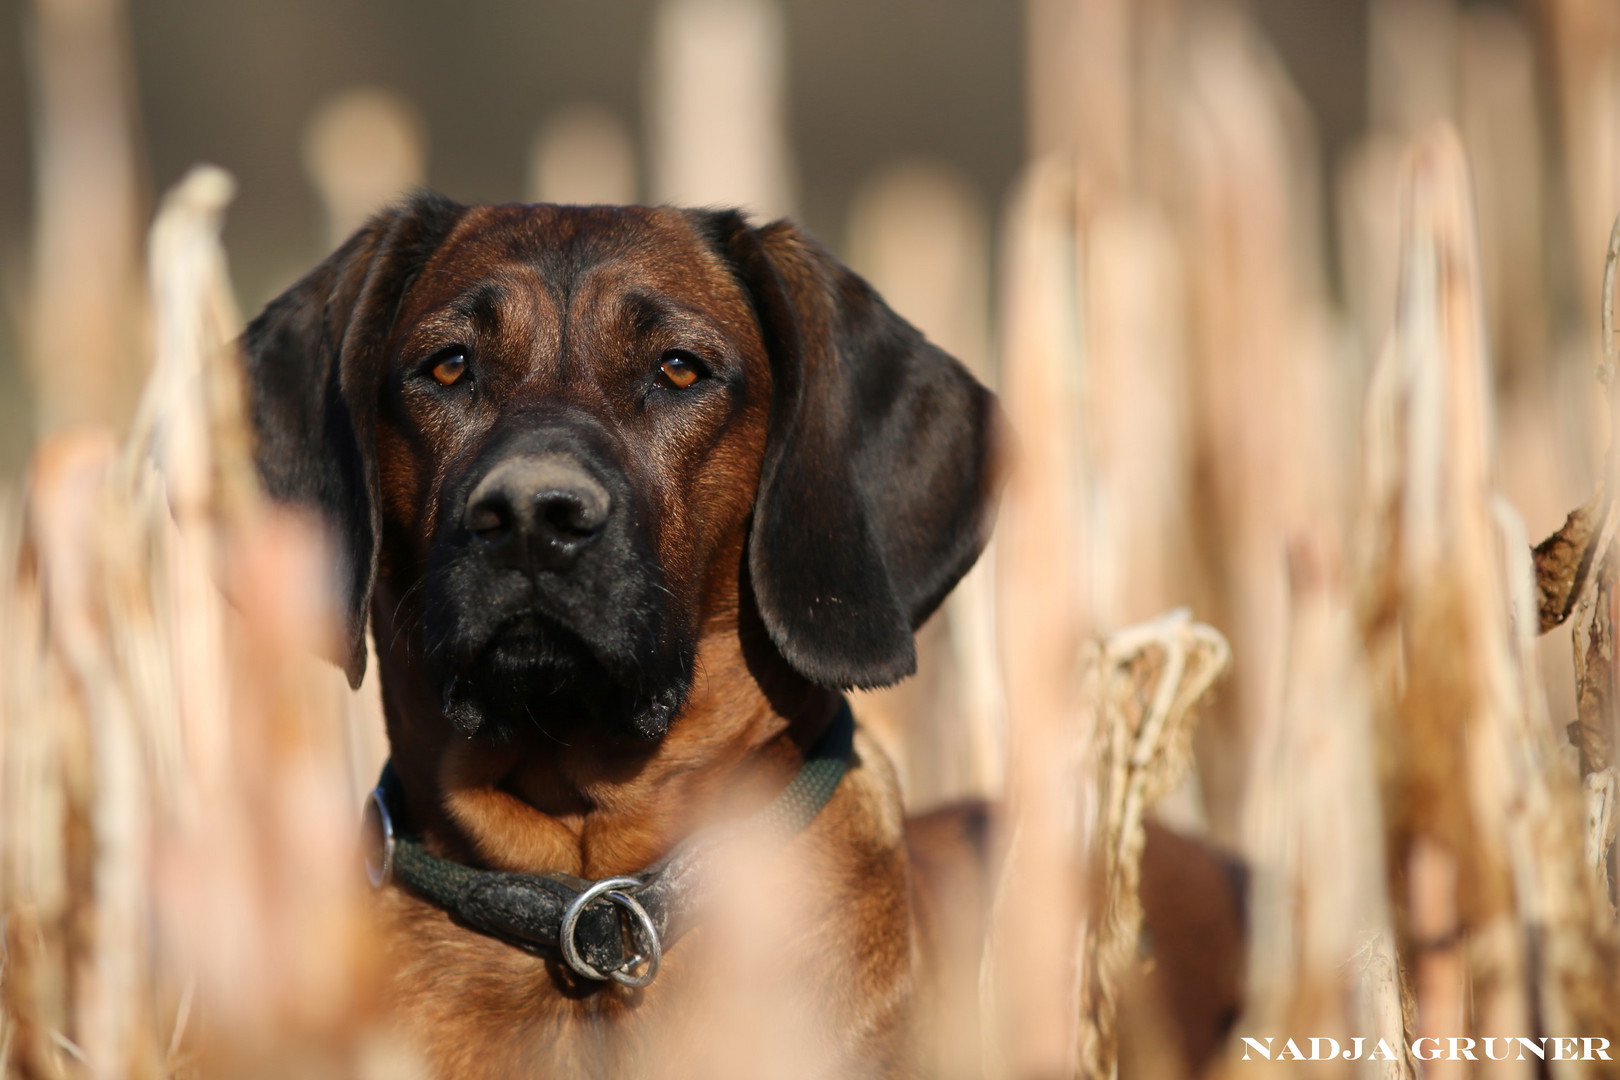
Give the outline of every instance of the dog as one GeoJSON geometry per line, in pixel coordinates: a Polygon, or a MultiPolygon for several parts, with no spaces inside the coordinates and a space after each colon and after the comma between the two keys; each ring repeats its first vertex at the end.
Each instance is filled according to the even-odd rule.
{"type": "Polygon", "coordinates": [[[905,1076],[938,1071],[925,1054],[940,900],[929,888],[952,890],[980,917],[988,862],[984,808],[951,809],[906,825],[892,767],[864,732],[849,733],[845,689],[889,685],[915,670],[914,634],[979,556],[989,535],[998,485],[998,412],[992,393],[890,309],[864,281],[789,222],[755,226],[737,211],[634,207],[464,206],[424,193],[380,214],[249,323],[242,344],[260,475],[273,498],[316,509],[339,540],[343,664],[357,687],[372,633],[392,758],[377,810],[384,863],[398,850],[455,879],[444,895],[383,880],[376,903],[392,969],[390,1004],[438,1077],[708,1075],[690,1002],[745,1000],[758,988],[705,981],[706,956],[724,952],[724,930],[682,915],[685,894],[673,885],[657,910],[650,868],[680,886],[694,838],[719,823],[753,820],[810,784],[813,804],[777,842],[801,873],[755,903],[783,904],[793,926],[769,966],[798,992],[826,1076],[905,1076]]]}

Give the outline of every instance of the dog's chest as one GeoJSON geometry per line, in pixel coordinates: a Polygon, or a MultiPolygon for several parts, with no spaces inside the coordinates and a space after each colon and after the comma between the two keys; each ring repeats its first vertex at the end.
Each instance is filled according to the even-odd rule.
{"type": "Polygon", "coordinates": [[[806,844],[791,876],[764,864],[730,874],[725,894],[700,925],[669,948],[655,982],[644,990],[570,982],[560,960],[533,955],[454,924],[443,911],[397,892],[383,894],[380,909],[394,962],[394,1002],[403,1028],[425,1053],[436,1076],[458,1080],[536,1076],[638,1078],[760,1076],[763,1062],[790,1060],[807,1065],[793,1075],[906,1076],[914,963],[905,855],[886,829],[852,827],[871,808],[847,789],[821,825],[839,844],[806,844]]]}

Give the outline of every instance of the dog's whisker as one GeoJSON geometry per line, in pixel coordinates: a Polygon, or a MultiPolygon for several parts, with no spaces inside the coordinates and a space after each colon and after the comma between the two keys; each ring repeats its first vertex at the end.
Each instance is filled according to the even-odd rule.
{"type": "Polygon", "coordinates": [[[565,748],[571,748],[572,744],[559,738],[537,719],[529,707],[525,705],[524,713],[539,733],[556,744],[565,748]]]}

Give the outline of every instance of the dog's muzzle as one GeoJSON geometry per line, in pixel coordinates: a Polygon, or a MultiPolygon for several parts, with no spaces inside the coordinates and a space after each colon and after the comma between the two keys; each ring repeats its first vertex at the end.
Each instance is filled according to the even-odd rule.
{"type": "MultiPolygon", "coordinates": [[[[586,417],[520,418],[449,495],[426,590],[427,626],[445,716],[462,731],[507,730],[537,714],[648,738],[662,735],[683,700],[691,675],[690,614],[665,586],[646,512],[637,512],[637,493],[607,434],[586,417]]],[[[547,730],[554,737],[568,739],[567,732],[547,730]]]]}

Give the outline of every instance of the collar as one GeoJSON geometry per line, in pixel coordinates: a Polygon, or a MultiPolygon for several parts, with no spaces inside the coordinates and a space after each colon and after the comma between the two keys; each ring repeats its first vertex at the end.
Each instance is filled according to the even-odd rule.
{"type": "Polygon", "coordinates": [[[583,978],[640,987],[652,982],[664,950],[695,924],[701,871],[718,842],[742,829],[784,844],[809,824],[833,795],[850,763],[855,722],[847,701],[841,700],[837,715],[792,780],[771,803],[742,822],[706,829],[688,838],[663,859],[637,874],[591,880],[560,873],[532,874],[479,870],[436,856],[402,828],[403,791],[389,761],[365,807],[366,870],[374,888],[395,883],[442,908],[465,926],[523,948],[558,949],[568,967],[583,978]]]}

